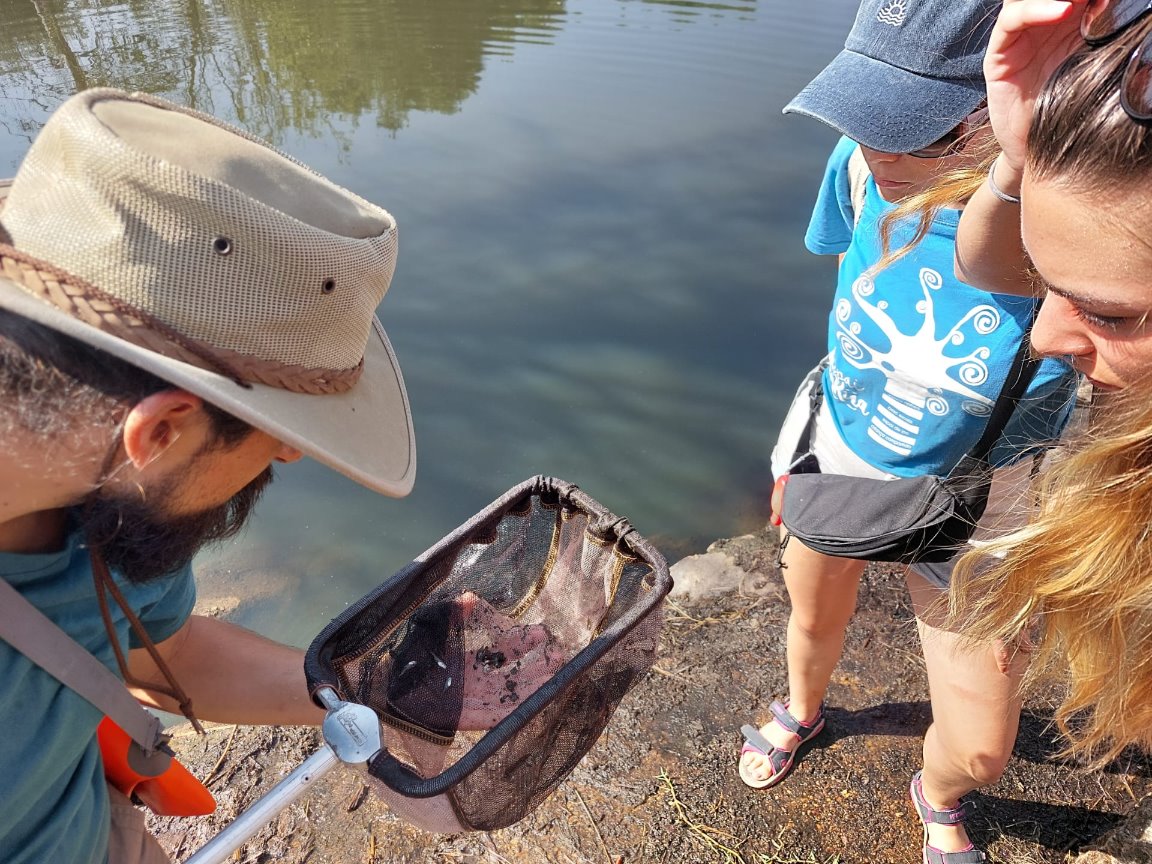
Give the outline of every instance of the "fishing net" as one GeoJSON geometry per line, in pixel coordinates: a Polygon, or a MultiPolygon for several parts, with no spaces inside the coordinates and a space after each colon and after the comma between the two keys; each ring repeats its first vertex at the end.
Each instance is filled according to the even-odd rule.
{"type": "Polygon", "coordinates": [[[512,489],[339,616],[311,643],[305,665],[310,690],[331,686],[343,700],[370,707],[380,720],[384,748],[367,763],[375,790],[399,816],[426,830],[449,833],[497,829],[515,823],[536,808],[573,769],[601,734],[622,697],[644,676],[654,661],[661,624],[662,601],[672,584],[664,558],[630,526],[570,483],[539,476],[512,489]]]}

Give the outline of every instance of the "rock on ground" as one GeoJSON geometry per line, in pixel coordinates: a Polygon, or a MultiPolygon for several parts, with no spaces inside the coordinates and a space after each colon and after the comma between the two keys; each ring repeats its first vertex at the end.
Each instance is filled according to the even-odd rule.
{"type": "MultiPolygon", "coordinates": [[[[554,794],[522,822],[498,832],[452,836],[424,834],[393,817],[356,772],[340,768],[270,824],[231,860],[245,864],[628,864],[908,864],[919,861],[920,828],[906,796],[908,779],[919,764],[921,740],[931,715],[914,622],[899,574],[890,568],[870,566],[860,590],[860,605],[829,693],[828,725],[785,783],[767,792],[744,788],[735,771],[741,723],[766,720],[767,704],[785,688],[784,643],[787,602],[774,562],[774,536],[766,532],[715,544],[706,559],[680,561],[674,572],[694,574],[668,604],[661,654],[654,670],[623,702],[600,741],[554,794]]],[[[1135,758],[1092,775],[1060,761],[1050,723],[1054,688],[1028,698],[1013,760],[999,783],[976,794],[971,833],[993,862],[1048,864],[1152,861],[1143,832],[1152,814],[1150,764],[1135,758]],[[1142,821],[1120,829],[1139,802],[1142,821]]],[[[182,733],[175,742],[182,759],[208,782],[220,802],[217,815],[202,819],[151,819],[163,843],[180,861],[320,745],[314,729],[227,728],[214,727],[204,739],[182,733]]]]}
{"type": "Polygon", "coordinates": [[[1138,804],[1130,815],[1116,828],[1090,844],[1090,848],[1075,859],[1075,864],[1137,864],[1137,862],[1152,862],[1152,797],[1145,797],[1138,804]]]}

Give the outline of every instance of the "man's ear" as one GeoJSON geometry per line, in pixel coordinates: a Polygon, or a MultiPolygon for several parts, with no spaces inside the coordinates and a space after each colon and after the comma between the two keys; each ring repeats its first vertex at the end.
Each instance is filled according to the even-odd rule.
{"type": "Polygon", "coordinates": [[[204,417],[202,400],[189,392],[177,389],[168,389],[148,396],[132,407],[125,418],[123,426],[123,439],[126,457],[141,471],[166,452],[182,437],[187,436],[190,442],[198,434],[202,434],[204,417]]]}

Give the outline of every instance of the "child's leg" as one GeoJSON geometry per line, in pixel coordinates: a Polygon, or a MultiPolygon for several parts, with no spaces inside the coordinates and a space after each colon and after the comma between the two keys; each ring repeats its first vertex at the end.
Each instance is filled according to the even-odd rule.
{"type": "MultiPolygon", "coordinates": [[[[859,581],[867,562],[821,555],[792,538],[784,552],[782,572],[791,603],[786,642],[789,685],[788,711],[805,726],[817,716],[833,671],[840,658],[846,627],[855,609],[859,581]]],[[[801,439],[811,416],[811,394],[823,373],[824,363],[819,364],[802,382],[786,417],[772,456],[773,476],[780,477],[792,470],[798,455],[806,451],[801,439]]],[[[842,441],[824,403],[814,422],[806,452],[817,455],[823,471],[854,476],[887,476],[865,463],[842,441]]],[[[774,773],[768,758],[752,751],[741,756],[741,769],[746,779],[763,780],[774,773]]],[[[798,745],[799,737],[774,721],[760,728],[761,734],[777,749],[791,751],[798,745]]]]}
{"type": "MultiPolygon", "coordinates": [[[[942,629],[947,600],[946,592],[910,570],[907,577],[927,668],[933,720],[924,741],[922,787],[926,802],[937,810],[957,807],[959,797],[977,788],[997,782],[1011,755],[1017,732],[1022,701],[1018,689],[1026,664],[1024,654],[1008,659],[995,645],[974,645],[959,634],[942,629]]],[[[943,852],[967,849],[969,841],[963,826],[928,825],[928,843],[943,852]]]]}
{"type": "MultiPolygon", "coordinates": [[[[865,562],[827,556],[814,552],[793,538],[789,542],[783,557],[783,576],[792,606],[787,629],[787,656],[789,683],[789,712],[801,722],[811,721],[816,716],[842,649],[846,627],[855,609],[859,581],[865,567],[865,562]]],[[[798,737],[775,722],[769,722],[760,731],[772,745],[789,751],[797,745],[798,737]]],[[[773,772],[766,757],[749,752],[741,759],[747,773],[757,779],[764,779],[773,772]]]]}

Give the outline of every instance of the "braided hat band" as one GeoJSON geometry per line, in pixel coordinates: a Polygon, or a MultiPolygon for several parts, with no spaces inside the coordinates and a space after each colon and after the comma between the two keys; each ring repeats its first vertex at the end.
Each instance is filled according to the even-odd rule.
{"type": "Polygon", "coordinates": [[[281,364],[209,345],[201,341],[184,336],[166,324],[53,265],[43,262],[0,242],[0,273],[29,292],[84,322],[143,348],[224,375],[242,386],[259,383],[300,393],[320,394],[346,392],[357,382],[363,369],[363,362],[348,370],[324,370],[281,364]]]}

